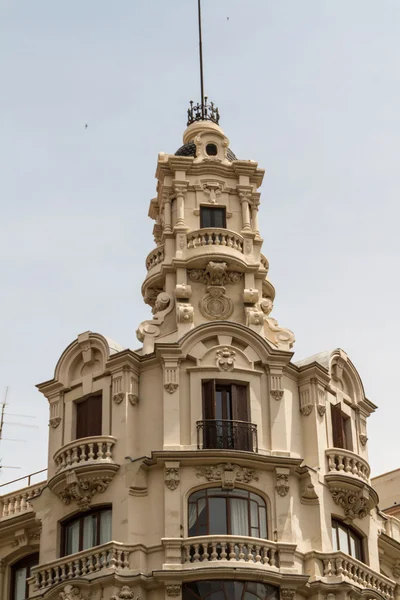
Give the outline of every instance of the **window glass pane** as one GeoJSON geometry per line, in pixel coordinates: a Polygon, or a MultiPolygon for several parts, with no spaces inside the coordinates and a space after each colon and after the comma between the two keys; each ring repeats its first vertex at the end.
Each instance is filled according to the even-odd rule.
{"type": "Polygon", "coordinates": [[[103,512],[99,515],[100,517],[100,538],[99,543],[102,544],[109,542],[112,538],[112,510],[108,510],[103,512]]]}
{"type": "Polygon", "coordinates": [[[15,570],[14,589],[14,600],[24,600],[26,596],[26,580],[28,575],[26,567],[22,567],[15,570]]]}
{"type": "Polygon", "coordinates": [[[228,492],[225,491],[220,488],[211,488],[207,489],[207,495],[210,496],[216,496],[214,495],[224,496],[224,497],[228,495],[228,492]]]}
{"type": "Polygon", "coordinates": [[[350,555],[354,557],[357,557],[356,542],[352,536],[350,534],[350,555]]]}
{"type": "Polygon", "coordinates": [[[209,499],[209,534],[227,534],[226,515],[226,502],[225,498],[219,498],[215,497],[209,499]]]}
{"type": "Polygon", "coordinates": [[[66,531],[66,554],[70,554],[74,553],[79,552],[79,521],[75,521],[75,522],[67,526],[66,531]]]}
{"type": "Polygon", "coordinates": [[[332,526],[332,543],[333,549],[334,551],[338,551],[339,549],[337,541],[337,527],[334,523],[332,526]]]}
{"type": "Polygon", "coordinates": [[[96,515],[89,515],[83,519],[83,537],[82,550],[88,549],[96,545],[97,545],[96,535],[97,531],[97,520],[96,515]]]}
{"type": "Polygon", "coordinates": [[[349,554],[348,536],[347,531],[348,530],[343,529],[342,526],[338,526],[339,540],[339,549],[344,552],[349,554]]]}
{"type": "Polygon", "coordinates": [[[217,389],[215,394],[216,400],[215,413],[215,417],[218,421],[219,420],[223,418],[223,400],[222,395],[223,397],[222,391],[217,389]]]}
{"type": "Polygon", "coordinates": [[[229,499],[230,505],[230,534],[234,535],[238,535],[249,536],[248,506],[248,501],[245,499],[233,498],[229,499]]]}
{"type": "Polygon", "coordinates": [[[254,501],[251,501],[250,504],[251,527],[254,528],[258,528],[258,506],[254,501]]]}
{"type": "Polygon", "coordinates": [[[260,529],[259,537],[262,538],[267,538],[267,530],[266,513],[266,509],[264,506],[260,506],[259,509],[260,529]]]}

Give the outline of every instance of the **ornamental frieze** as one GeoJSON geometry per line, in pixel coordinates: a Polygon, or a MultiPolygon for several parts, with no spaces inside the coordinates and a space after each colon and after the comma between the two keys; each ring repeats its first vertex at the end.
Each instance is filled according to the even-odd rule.
{"type": "Polygon", "coordinates": [[[222,463],[215,466],[211,465],[206,467],[201,467],[196,469],[196,473],[197,477],[204,477],[208,481],[221,482],[223,488],[234,488],[237,483],[249,483],[252,481],[258,481],[258,477],[255,470],[230,463],[222,463]]]}

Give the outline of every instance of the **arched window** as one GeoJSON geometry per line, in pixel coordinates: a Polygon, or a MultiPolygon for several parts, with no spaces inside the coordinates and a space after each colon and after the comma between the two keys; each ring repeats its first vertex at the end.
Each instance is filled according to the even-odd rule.
{"type": "Polygon", "coordinates": [[[279,588],[265,583],[240,581],[216,580],[209,581],[204,579],[203,581],[184,583],[182,591],[182,600],[279,600],[279,588]]]}
{"type": "Polygon", "coordinates": [[[188,536],[197,536],[217,534],[240,535],[267,539],[267,522],[265,501],[257,494],[241,489],[228,490],[220,488],[207,488],[194,493],[189,497],[188,526],[188,536]]]}
{"type": "Polygon", "coordinates": [[[363,562],[363,557],[362,536],[348,525],[336,519],[332,519],[332,538],[333,548],[335,551],[339,550],[363,562]]]}
{"type": "Polygon", "coordinates": [[[62,543],[61,554],[64,556],[79,552],[107,542],[112,539],[111,523],[112,517],[112,511],[110,507],[104,507],[99,509],[84,513],[69,520],[63,523],[62,530],[62,543]]]}
{"type": "Polygon", "coordinates": [[[29,588],[27,581],[31,574],[31,569],[39,564],[39,554],[35,553],[25,557],[12,565],[11,570],[11,593],[10,600],[23,600],[29,596],[29,588]]]}

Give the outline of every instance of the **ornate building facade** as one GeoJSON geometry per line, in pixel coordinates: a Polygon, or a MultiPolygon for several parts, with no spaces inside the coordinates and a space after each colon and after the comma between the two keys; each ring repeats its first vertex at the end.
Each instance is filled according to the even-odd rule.
{"type": "Polygon", "coordinates": [[[154,220],[155,246],[146,259],[147,273],[141,292],[153,315],[137,327],[141,350],[127,350],[98,333],[84,332],[66,348],[55,367],[54,378],[37,386],[49,402],[49,446],[47,480],[0,496],[0,597],[4,600],[229,600],[357,599],[400,600],[400,520],[379,510],[377,493],[371,485],[368,458],[367,420],[377,407],[365,397],[363,385],[355,366],[343,350],[321,353],[300,362],[293,361],[294,334],[270,316],[276,291],[268,278],[268,260],[261,252],[263,242],[258,228],[259,189],[265,173],[254,160],[237,160],[218,122],[219,115],[211,106],[203,116],[191,108],[182,146],[175,154],[158,154],[156,197],[150,202],[149,217],[154,220]]]}

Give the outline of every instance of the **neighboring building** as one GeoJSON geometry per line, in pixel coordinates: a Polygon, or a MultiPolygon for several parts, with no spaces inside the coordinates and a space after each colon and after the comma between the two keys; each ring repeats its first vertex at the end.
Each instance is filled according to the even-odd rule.
{"type": "Polygon", "coordinates": [[[396,517],[400,519],[400,469],[396,469],[396,470],[385,473],[372,479],[371,482],[378,494],[380,499],[379,503],[382,510],[385,513],[396,517]]]}
{"type": "Polygon", "coordinates": [[[258,228],[259,189],[265,172],[253,161],[236,159],[211,107],[205,120],[192,107],[182,146],[174,155],[159,154],[157,168],[157,196],[149,203],[156,245],[146,259],[147,274],[141,291],[154,316],[138,326],[141,350],[124,349],[102,335],[88,332],[79,335],[58,360],[53,378],[37,386],[50,402],[48,480],[0,497],[0,595],[3,600],[43,599],[56,600],[203,600],[384,599],[400,599],[400,522],[378,511],[378,495],[371,486],[366,421],[376,407],[365,396],[360,376],[346,353],[339,349],[292,362],[293,332],[283,328],[270,316],[276,291],[268,279],[268,259],[261,253],[262,241],[258,228]]]}

